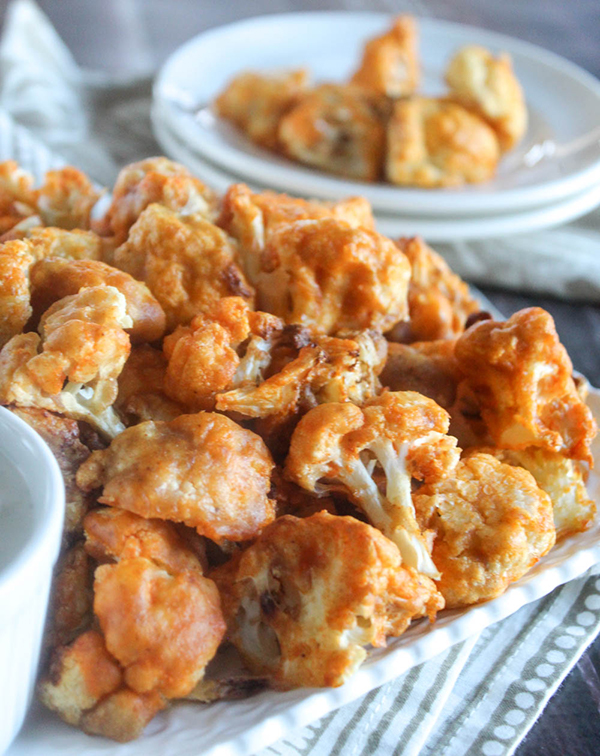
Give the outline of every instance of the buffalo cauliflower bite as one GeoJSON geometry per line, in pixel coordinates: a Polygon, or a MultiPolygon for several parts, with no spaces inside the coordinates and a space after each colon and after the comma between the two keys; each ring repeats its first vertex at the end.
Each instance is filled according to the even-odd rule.
{"type": "Polygon", "coordinates": [[[304,95],[299,101],[279,122],[278,137],[284,154],[307,165],[354,179],[374,182],[380,177],[385,151],[385,130],[384,121],[385,99],[369,93],[358,86],[345,84],[322,84],[304,95]]]}
{"type": "Polygon", "coordinates": [[[99,502],[124,509],[142,516],[182,522],[213,540],[246,540],[256,536],[274,517],[274,504],[267,496],[273,462],[261,438],[222,415],[207,412],[193,415],[183,415],[169,422],[144,422],[125,430],[113,440],[108,449],[94,452],[90,458],[78,471],[77,482],[85,490],[104,487],[99,502]]]}
{"type": "Polygon", "coordinates": [[[67,167],[47,172],[44,185],[36,191],[37,201],[37,210],[46,226],[53,226],[65,229],[89,229],[91,212],[100,195],[94,188],[89,179],[80,171],[72,167],[67,167]]]}
{"type": "Polygon", "coordinates": [[[110,437],[120,432],[124,428],[111,407],[117,393],[117,378],[129,354],[130,340],[124,329],[131,327],[132,322],[126,311],[126,300],[118,290],[110,286],[84,288],[77,294],[58,301],[45,313],[40,324],[41,336],[33,332],[14,336],[0,352],[0,403],[53,410],[77,420],[84,420],[110,437]]]}
{"type": "Polygon", "coordinates": [[[470,294],[468,285],[457,275],[452,272],[443,258],[432,249],[419,237],[407,239],[400,239],[396,243],[409,260],[411,267],[411,276],[408,293],[409,320],[407,324],[401,323],[386,336],[392,340],[405,341],[431,341],[441,339],[451,339],[461,334],[469,317],[481,309],[479,302],[470,294]]]}
{"type": "Polygon", "coordinates": [[[596,506],[587,493],[581,466],[574,461],[552,451],[534,447],[517,451],[485,448],[478,450],[492,455],[504,463],[523,468],[532,474],[538,486],[549,495],[552,502],[557,541],[586,529],[595,516],[596,506]]]}
{"type": "Polygon", "coordinates": [[[216,210],[216,197],[211,190],[191,174],[187,168],[164,157],[153,157],[125,166],[118,175],[112,194],[112,202],[101,224],[106,232],[114,236],[118,245],[126,240],[130,228],[148,205],[155,203],[162,205],[183,217],[198,214],[211,220],[216,210]]]}
{"type": "Polygon", "coordinates": [[[156,341],[163,336],[165,328],[165,315],[160,305],[151,293],[146,285],[126,273],[98,260],[72,260],[60,258],[46,258],[33,265],[30,275],[31,287],[31,301],[34,313],[37,318],[54,302],[67,296],[75,294],[83,287],[112,286],[122,293],[127,302],[127,314],[132,318],[133,326],[127,330],[133,343],[156,341]]]}
{"type": "Polygon", "coordinates": [[[0,244],[0,349],[13,337],[21,333],[24,329],[32,313],[32,309],[30,301],[30,269],[34,261],[29,244],[16,240],[0,244]]]}
{"type": "Polygon", "coordinates": [[[500,155],[498,140],[494,131],[483,119],[456,103],[447,100],[414,96],[396,101],[387,128],[386,178],[393,184],[432,187],[460,186],[466,183],[482,182],[492,178],[496,170],[500,155]]]}
{"type": "Polygon", "coordinates": [[[315,200],[305,200],[270,191],[252,192],[245,184],[232,184],[224,195],[222,209],[218,224],[239,242],[241,255],[245,270],[251,282],[260,270],[260,260],[272,231],[279,226],[301,220],[318,220],[324,218],[333,218],[347,222],[353,227],[363,227],[374,230],[374,220],[369,202],[361,197],[352,197],[336,202],[322,202],[315,200]]]}
{"type": "Polygon", "coordinates": [[[555,543],[552,505],[547,494],[540,489],[531,475],[525,470],[504,464],[488,454],[476,454],[459,462],[451,476],[424,484],[412,497],[420,525],[435,532],[432,557],[441,574],[437,584],[449,608],[464,606],[496,597],[505,591],[509,584],[523,576],[555,543]]]}
{"type": "Polygon", "coordinates": [[[450,90],[449,96],[466,107],[474,111],[488,122],[497,134],[500,145],[503,151],[509,150],[519,142],[526,132],[528,119],[526,106],[522,89],[513,71],[510,56],[504,52],[495,58],[486,48],[476,45],[470,45],[460,49],[449,63],[445,77],[450,90]]]}
{"type": "Polygon", "coordinates": [[[4,234],[26,219],[35,217],[37,200],[33,187],[34,181],[33,176],[20,167],[14,160],[0,162],[0,234],[4,234]]]}
{"type": "Polygon", "coordinates": [[[265,530],[254,544],[212,574],[221,592],[230,638],[252,670],[267,675],[274,686],[283,689],[299,686],[340,686],[351,676],[366,657],[365,645],[383,646],[387,635],[399,636],[413,619],[427,615],[432,620],[444,604],[432,580],[403,566],[397,547],[375,529],[350,517],[338,517],[321,512],[303,520],[288,516],[281,517],[265,530]]]}
{"type": "Polygon", "coordinates": [[[162,352],[145,344],[132,347],[130,355],[118,378],[118,393],[113,406],[127,426],[146,420],[169,421],[184,413],[183,407],[178,403],[167,396],[165,388],[167,361],[162,352]]]}
{"type": "Polygon", "coordinates": [[[413,392],[388,392],[370,401],[361,409],[352,404],[329,403],[321,405],[308,412],[300,421],[293,434],[285,469],[287,476],[306,490],[315,492],[340,491],[346,493],[357,506],[364,511],[369,521],[397,545],[405,563],[419,572],[437,578],[438,572],[430,556],[431,546],[429,534],[422,532],[417,524],[411,497],[411,480],[434,481],[452,474],[459,455],[455,439],[446,435],[449,424],[448,413],[428,398],[413,392]]]}
{"type": "Polygon", "coordinates": [[[257,263],[257,271],[252,283],[256,286],[258,308],[281,317],[285,322],[313,327],[328,335],[344,330],[377,329],[381,331],[388,330],[407,316],[407,293],[410,275],[410,266],[406,257],[390,240],[371,230],[351,227],[348,223],[334,219],[298,221],[279,226],[271,234],[264,251],[257,263]]]}
{"type": "Polygon", "coordinates": [[[567,457],[593,463],[589,446],[597,430],[592,413],[580,398],[572,377],[572,364],[565,349],[560,342],[551,315],[540,308],[529,308],[517,312],[505,322],[483,321],[471,326],[456,343],[455,353],[460,369],[465,376],[467,386],[473,393],[480,407],[481,415],[493,440],[493,446],[518,450],[531,446],[540,447],[563,454],[567,457]]]}
{"type": "Polygon", "coordinates": [[[22,238],[30,242],[32,253],[38,261],[49,257],[56,258],[63,258],[69,260],[101,260],[109,256],[113,245],[112,240],[101,237],[91,231],[77,229],[67,230],[56,228],[37,227],[23,231],[22,238]]]}
{"type": "Polygon", "coordinates": [[[252,304],[254,293],[237,264],[237,249],[233,241],[219,228],[200,215],[183,218],[171,210],[158,204],[152,204],[145,209],[131,228],[126,242],[115,250],[114,265],[140,281],[144,281],[165,311],[168,332],[180,324],[185,325],[196,315],[211,306],[216,300],[226,296],[240,296],[252,304]]]}
{"type": "Polygon", "coordinates": [[[418,35],[416,21],[412,16],[403,15],[396,18],[391,28],[383,34],[367,41],[359,68],[352,76],[351,82],[377,94],[393,98],[411,95],[417,88],[420,77],[420,65],[418,55],[418,35]]]}
{"type": "Polygon", "coordinates": [[[278,127],[280,120],[297,102],[308,86],[308,72],[303,69],[262,74],[249,71],[240,74],[232,79],[214,102],[215,111],[220,116],[229,120],[246,133],[249,138],[256,143],[271,149],[277,150],[279,146],[278,127]]]}

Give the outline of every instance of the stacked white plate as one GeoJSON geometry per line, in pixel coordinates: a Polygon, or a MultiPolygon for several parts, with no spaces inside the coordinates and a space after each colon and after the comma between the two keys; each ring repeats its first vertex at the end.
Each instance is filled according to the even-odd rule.
{"type": "Polygon", "coordinates": [[[156,136],[167,154],[189,166],[200,178],[221,192],[232,182],[243,181],[256,188],[267,187],[297,195],[329,200],[359,194],[371,200],[381,232],[391,235],[422,235],[432,242],[497,237],[541,229],[573,220],[600,205],[600,83],[595,77],[563,58],[519,40],[472,27],[428,19],[420,20],[420,45],[423,68],[423,93],[440,95],[444,90],[443,73],[452,53],[465,44],[480,43],[495,52],[506,51],[512,56],[515,71],[525,90],[530,119],[528,131],[521,144],[502,159],[496,177],[487,183],[456,189],[415,189],[347,180],[299,165],[250,143],[234,126],[215,116],[210,104],[231,78],[246,68],[261,71],[308,67],[315,81],[345,81],[356,66],[364,41],[388,27],[390,16],[377,13],[320,12],[264,16],[217,28],[193,38],[173,54],[160,71],[155,84],[152,116],[156,136]]]}

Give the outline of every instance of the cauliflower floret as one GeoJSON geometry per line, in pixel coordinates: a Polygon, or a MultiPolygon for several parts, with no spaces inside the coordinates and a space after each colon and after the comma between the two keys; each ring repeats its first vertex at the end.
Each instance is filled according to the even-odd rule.
{"type": "Polygon", "coordinates": [[[517,451],[485,448],[477,451],[491,454],[504,463],[523,468],[532,474],[538,486],[549,495],[552,502],[557,541],[586,529],[595,516],[596,506],[587,493],[581,466],[572,460],[552,451],[538,448],[530,448],[517,451]]]}
{"type": "Polygon", "coordinates": [[[350,517],[338,517],[321,512],[303,520],[288,516],[281,517],[265,530],[254,544],[212,574],[221,592],[230,637],[251,669],[270,678],[273,685],[282,689],[300,686],[340,686],[351,676],[366,657],[365,645],[383,646],[387,635],[399,636],[413,619],[427,615],[432,619],[443,604],[432,580],[402,566],[397,547],[375,529],[350,517]]]}
{"type": "Polygon", "coordinates": [[[30,246],[22,241],[10,241],[0,245],[0,350],[12,337],[22,333],[32,313],[32,309],[30,301],[30,269],[35,259],[31,253],[30,246]]]}
{"type": "MultiPolygon", "coordinates": [[[[354,228],[347,223],[334,219],[298,221],[276,227],[269,236],[264,252],[256,262],[258,270],[252,282],[257,288],[258,308],[277,315],[287,322],[313,327],[329,335],[344,330],[360,330],[372,328],[385,331],[407,316],[407,292],[411,268],[404,254],[388,239],[373,231],[363,228],[354,228]]],[[[253,261],[248,268],[256,266],[253,261]]]]}
{"type": "Polygon", "coordinates": [[[464,184],[485,181],[494,176],[500,156],[500,151],[497,137],[493,129],[481,118],[460,105],[448,100],[415,96],[396,101],[387,128],[386,178],[393,184],[427,187],[459,186],[464,184]]]}
{"type": "Polygon", "coordinates": [[[34,313],[37,318],[54,302],[67,296],[75,294],[83,287],[112,286],[122,293],[126,300],[128,316],[132,319],[133,325],[127,330],[133,343],[156,341],[163,336],[165,328],[165,315],[160,305],[144,283],[135,280],[132,276],[105,263],[97,260],[76,260],[50,257],[37,262],[30,271],[31,291],[31,301],[34,313]]]}
{"type": "Polygon", "coordinates": [[[274,516],[274,504],[267,496],[273,462],[261,438],[222,415],[207,412],[194,415],[183,415],[170,422],[144,422],[127,429],[114,439],[108,449],[94,452],[90,458],[78,471],[77,482],[85,491],[104,486],[99,502],[124,509],[142,516],[182,522],[213,540],[246,540],[255,536],[274,516]]]}
{"type": "MultiPolygon", "coordinates": [[[[26,219],[35,217],[36,209],[36,194],[33,188],[34,177],[18,166],[14,160],[0,162],[0,234],[4,234],[26,219]]],[[[37,219],[37,223],[41,223],[41,219],[37,219]]]]}
{"type": "Polygon", "coordinates": [[[37,209],[45,225],[68,229],[89,229],[91,212],[100,195],[94,188],[89,179],[80,171],[72,167],[68,167],[47,172],[43,186],[36,192],[37,198],[37,209]]]}
{"type": "Polygon", "coordinates": [[[459,454],[455,439],[446,435],[449,424],[448,413],[428,398],[413,392],[389,392],[369,402],[361,409],[352,404],[328,403],[314,408],[301,419],[293,434],[285,469],[287,476],[306,490],[320,492],[342,490],[366,514],[369,521],[397,545],[407,566],[427,575],[437,578],[438,572],[430,556],[431,546],[428,536],[418,528],[411,499],[411,479],[436,480],[450,475],[457,463],[459,454]]]}
{"type": "Polygon", "coordinates": [[[0,352],[0,403],[53,410],[72,418],[86,421],[110,437],[120,432],[123,427],[111,407],[117,393],[117,378],[129,354],[131,341],[123,329],[132,327],[132,319],[127,315],[125,297],[112,286],[101,286],[83,289],[77,294],[58,301],[46,312],[40,324],[41,337],[33,332],[14,336],[0,352]]]}
{"type": "Polygon", "coordinates": [[[114,403],[114,407],[127,425],[132,425],[145,420],[169,421],[184,413],[183,407],[166,395],[165,388],[167,361],[161,351],[144,344],[133,348],[118,378],[118,393],[114,403]]]}
{"type": "Polygon", "coordinates": [[[25,229],[20,237],[27,240],[31,243],[32,254],[39,260],[50,257],[55,258],[64,258],[70,260],[101,260],[110,256],[113,246],[113,240],[101,237],[91,231],[77,229],[67,230],[56,228],[35,227],[31,229],[25,229]]]}
{"type": "Polygon", "coordinates": [[[376,181],[381,175],[385,149],[385,130],[383,115],[386,105],[385,98],[370,94],[359,86],[345,84],[322,84],[301,97],[299,101],[279,122],[278,137],[283,152],[291,158],[326,171],[362,181],[376,181]]]}
{"type": "Polygon", "coordinates": [[[394,20],[391,28],[383,34],[366,42],[359,68],[352,76],[351,82],[377,94],[395,98],[412,94],[418,87],[420,76],[420,64],[418,56],[418,33],[415,19],[407,15],[401,15],[394,20]]]}
{"type": "Polygon", "coordinates": [[[509,150],[519,142],[526,132],[528,118],[526,106],[522,89],[513,71],[510,55],[503,53],[495,58],[486,48],[476,45],[470,45],[460,49],[449,63],[445,77],[450,90],[449,96],[468,108],[473,110],[488,122],[496,132],[503,151],[509,150]]]}
{"type": "Polygon", "coordinates": [[[252,282],[260,270],[260,262],[267,240],[274,229],[281,225],[301,220],[316,220],[324,218],[333,218],[347,222],[354,228],[364,227],[374,231],[374,219],[369,201],[362,197],[352,197],[336,202],[321,202],[314,200],[305,200],[269,191],[253,192],[244,184],[232,184],[224,195],[221,215],[218,222],[225,230],[239,242],[246,274],[252,282]]]}
{"type": "Polygon", "coordinates": [[[252,304],[254,293],[237,264],[237,250],[232,240],[219,228],[198,214],[183,218],[168,208],[153,203],[145,209],[131,228],[127,241],[115,251],[114,265],[140,281],[144,281],[165,311],[169,332],[179,324],[185,325],[196,315],[211,306],[216,300],[229,295],[240,296],[252,304]]]}
{"type": "Polygon", "coordinates": [[[496,597],[505,591],[509,584],[523,576],[556,542],[550,498],[537,485],[532,476],[522,469],[503,464],[489,454],[476,454],[459,462],[451,476],[424,484],[412,497],[420,525],[435,531],[432,556],[441,574],[437,584],[449,608],[464,606],[496,597]]]}
{"type": "Polygon", "coordinates": [[[106,231],[115,237],[117,244],[123,243],[126,239],[130,228],[148,205],[155,203],[165,206],[183,217],[198,214],[212,220],[216,206],[216,197],[213,191],[192,175],[187,168],[164,157],[153,157],[125,166],[118,175],[112,194],[112,202],[102,223],[106,231]]]}
{"type": "Polygon", "coordinates": [[[452,339],[463,333],[469,316],[482,310],[479,302],[471,296],[468,285],[457,275],[452,272],[442,257],[433,250],[419,237],[401,239],[396,242],[411,264],[411,277],[408,292],[409,323],[399,323],[387,336],[390,340],[407,342],[452,339]]]}
{"type": "Polygon", "coordinates": [[[505,322],[483,321],[471,326],[456,343],[455,354],[461,371],[466,377],[466,383],[480,405],[480,412],[496,447],[520,450],[532,445],[560,453],[570,458],[593,462],[589,447],[597,429],[591,411],[580,399],[572,377],[572,364],[565,349],[560,342],[551,315],[539,307],[520,310],[505,322]]]}
{"type": "Polygon", "coordinates": [[[277,133],[279,121],[297,102],[308,86],[308,73],[306,68],[269,74],[261,74],[249,71],[241,73],[232,79],[214,102],[215,111],[220,116],[229,120],[246,133],[251,140],[270,149],[278,150],[279,144],[277,133]]]}

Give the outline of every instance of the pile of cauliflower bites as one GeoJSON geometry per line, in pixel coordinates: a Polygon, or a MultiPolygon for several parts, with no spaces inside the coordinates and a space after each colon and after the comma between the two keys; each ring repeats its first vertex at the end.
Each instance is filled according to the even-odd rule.
{"type": "Polygon", "coordinates": [[[368,203],[360,198],[327,204],[232,185],[221,199],[182,167],[162,157],[124,167],[104,217],[90,218],[99,195],[86,177],[71,167],[49,173],[41,189],[14,162],[0,164],[0,400],[44,436],[58,458],[68,491],[63,547],[55,577],[39,696],[45,705],[84,731],[124,741],[136,738],[156,713],[180,698],[206,702],[243,695],[264,685],[278,689],[342,685],[365,659],[368,649],[404,632],[413,620],[494,598],[525,573],[560,539],[585,529],[596,512],[584,489],[596,426],[548,312],[531,307],[500,323],[481,311],[465,284],[419,238],[391,241],[376,232],[368,203]],[[234,646],[245,667],[223,674],[221,661],[234,646]]]}

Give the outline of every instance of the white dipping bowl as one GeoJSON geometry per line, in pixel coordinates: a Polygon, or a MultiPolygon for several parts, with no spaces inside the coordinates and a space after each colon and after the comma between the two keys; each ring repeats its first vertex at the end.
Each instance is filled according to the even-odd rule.
{"type": "Polygon", "coordinates": [[[64,514],[64,484],[58,465],[51,451],[38,434],[19,418],[0,406],[0,754],[4,753],[20,729],[33,694],[53,569],[59,552],[64,514]]]}

